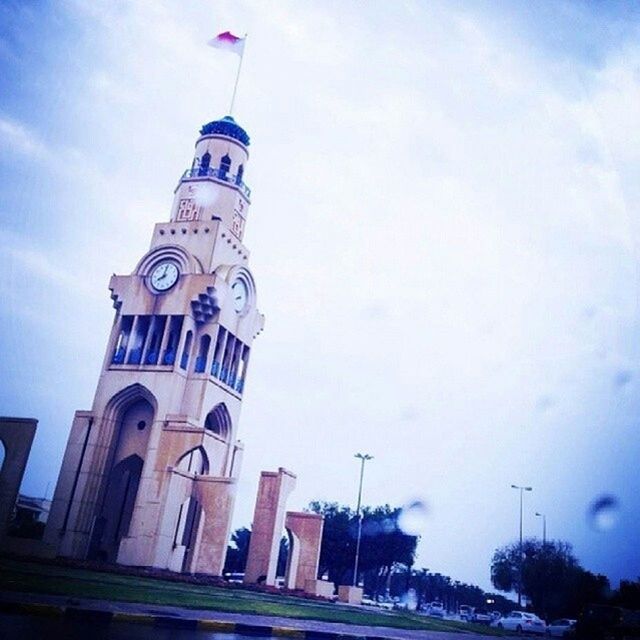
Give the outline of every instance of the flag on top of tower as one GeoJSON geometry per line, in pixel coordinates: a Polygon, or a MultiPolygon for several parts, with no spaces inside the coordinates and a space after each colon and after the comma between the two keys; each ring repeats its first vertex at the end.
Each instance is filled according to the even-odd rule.
{"type": "Polygon", "coordinates": [[[217,36],[208,42],[209,45],[215,48],[227,50],[235,53],[242,57],[243,54],[245,41],[245,37],[238,37],[227,31],[217,35],[217,36]]]}

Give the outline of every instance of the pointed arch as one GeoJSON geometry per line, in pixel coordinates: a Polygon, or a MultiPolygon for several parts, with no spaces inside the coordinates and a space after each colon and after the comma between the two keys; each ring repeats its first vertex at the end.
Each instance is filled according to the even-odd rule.
{"type": "Polygon", "coordinates": [[[101,485],[95,513],[96,519],[92,531],[87,558],[116,562],[121,540],[128,535],[132,520],[150,435],[157,411],[158,403],[153,394],[145,387],[137,382],[115,393],[105,407],[103,419],[109,450],[103,469],[104,479],[101,485]]]}
{"type": "Polygon", "coordinates": [[[226,154],[220,159],[219,177],[224,180],[227,180],[227,175],[230,170],[231,166],[231,160],[230,155],[226,154]]]}
{"type": "Polygon", "coordinates": [[[202,446],[198,446],[185,453],[178,461],[176,465],[176,468],[184,472],[199,475],[207,475],[209,472],[209,461],[206,452],[202,446]]]}
{"type": "Polygon", "coordinates": [[[210,165],[211,155],[207,150],[200,159],[200,163],[198,173],[199,176],[204,176],[208,175],[209,167],[210,165]]]}
{"type": "Polygon", "coordinates": [[[153,409],[154,415],[157,411],[158,404],[155,397],[146,387],[139,383],[134,383],[122,389],[113,396],[106,405],[104,415],[108,420],[114,420],[123,414],[129,406],[142,399],[147,401],[153,409]]]}
{"type": "Polygon", "coordinates": [[[226,441],[229,439],[232,428],[232,424],[231,417],[225,403],[219,403],[210,411],[205,420],[204,427],[208,430],[221,437],[226,441]]]}

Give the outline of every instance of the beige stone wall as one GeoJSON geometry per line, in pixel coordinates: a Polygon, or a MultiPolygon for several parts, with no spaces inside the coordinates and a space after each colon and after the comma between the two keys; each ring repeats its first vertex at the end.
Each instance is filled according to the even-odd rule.
{"type": "Polygon", "coordinates": [[[304,590],[308,581],[317,579],[317,577],[324,520],[322,515],[303,512],[289,512],[286,514],[285,527],[290,535],[290,545],[287,572],[285,579],[286,588],[304,590]]]}
{"type": "Polygon", "coordinates": [[[255,583],[264,576],[266,585],[275,585],[278,555],[280,540],[284,530],[286,503],[288,496],[295,487],[296,481],[296,476],[281,467],[277,472],[262,471],[259,485],[253,521],[247,562],[245,570],[244,583],[255,583]]]}

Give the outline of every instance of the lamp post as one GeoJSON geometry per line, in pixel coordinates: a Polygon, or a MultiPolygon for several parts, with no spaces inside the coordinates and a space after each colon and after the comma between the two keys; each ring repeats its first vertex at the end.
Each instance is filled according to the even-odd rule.
{"type": "Polygon", "coordinates": [[[541,517],[543,520],[543,549],[546,545],[546,514],[542,514],[542,513],[537,512],[535,514],[537,517],[541,517]]]}
{"type": "Polygon", "coordinates": [[[354,457],[360,460],[361,462],[358,497],[357,503],[356,516],[358,519],[358,523],[356,547],[353,578],[353,587],[357,586],[357,581],[359,557],[362,530],[361,503],[364,471],[365,462],[373,459],[373,455],[357,453],[354,457]]]}
{"type": "Polygon", "coordinates": [[[523,557],[522,559],[523,551],[523,491],[532,491],[532,487],[526,487],[514,485],[512,483],[511,488],[519,490],[520,494],[519,526],[519,565],[518,588],[518,606],[521,607],[522,599],[522,575],[523,557]]]}

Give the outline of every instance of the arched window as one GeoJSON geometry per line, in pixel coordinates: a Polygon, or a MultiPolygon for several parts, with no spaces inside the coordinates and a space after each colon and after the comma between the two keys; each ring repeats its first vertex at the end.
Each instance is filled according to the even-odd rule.
{"type": "Polygon", "coordinates": [[[243,178],[244,168],[242,164],[238,167],[238,169],[236,177],[236,182],[235,180],[236,185],[240,185],[242,184],[243,178]]]}
{"type": "Polygon", "coordinates": [[[226,153],[220,160],[219,178],[225,180],[227,179],[227,175],[230,169],[231,165],[231,159],[226,153]]]}
{"type": "Polygon", "coordinates": [[[195,365],[194,371],[197,373],[201,373],[205,371],[208,357],[208,353],[211,341],[211,339],[209,335],[206,334],[201,337],[199,350],[195,365]]]}
{"type": "Polygon", "coordinates": [[[200,475],[205,475],[208,473],[209,467],[208,459],[206,453],[202,447],[197,447],[187,452],[178,462],[177,468],[182,471],[189,473],[200,475]]]}
{"type": "Polygon", "coordinates": [[[0,439],[0,472],[1,474],[6,454],[5,449],[4,443],[0,439]]]}
{"type": "Polygon", "coordinates": [[[191,330],[189,330],[186,335],[185,341],[181,358],[180,366],[183,370],[187,369],[192,342],[193,334],[191,330]]]}
{"type": "Polygon", "coordinates": [[[231,418],[227,409],[224,403],[220,403],[208,414],[205,420],[205,429],[209,430],[227,440],[228,440],[232,426],[231,418]]]}
{"type": "Polygon", "coordinates": [[[204,176],[208,175],[211,158],[210,154],[207,150],[203,155],[200,161],[200,165],[198,171],[198,176],[204,176]]]}

